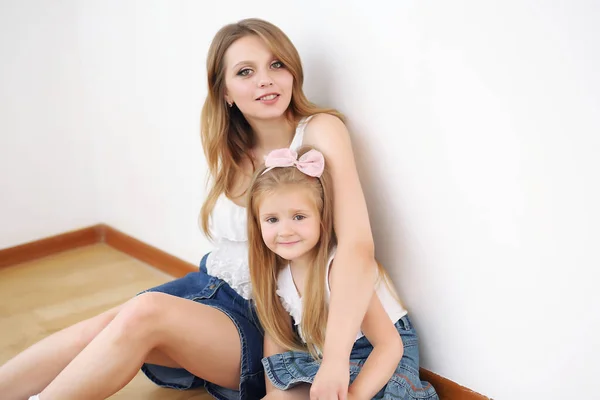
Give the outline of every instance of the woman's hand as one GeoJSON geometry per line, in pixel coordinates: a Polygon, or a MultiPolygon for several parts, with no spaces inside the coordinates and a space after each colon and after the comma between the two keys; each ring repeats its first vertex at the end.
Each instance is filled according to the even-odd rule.
{"type": "Polygon", "coordinates": [[[349,362],[333,360],[327,361],[324,360],[321,364],[310,390],[310,400],[349,400],[348,395],[348,388],[350,379],[349,368],[349,362]]]}
{"type": "Polygon", "coordinates": [[[350,390],[349,391],[347,396],[347,400],[364,400],[362,399],[361,399],[357,396],[350,390]]]}

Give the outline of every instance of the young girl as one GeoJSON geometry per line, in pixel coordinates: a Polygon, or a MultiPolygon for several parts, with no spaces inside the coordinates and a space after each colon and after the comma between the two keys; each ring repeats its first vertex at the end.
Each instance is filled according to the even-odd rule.
{"type": "MultiPolygon", "coordinates": [[[[336,254],[336,240],[333,227],[333,201],[330,178],[324,167],[324,156],[316,150],[302,151],[299,159],[295,151],[287,148],[273,151],[265,157],[265,167],[257,172],[248,192],[248,213],[249,265],[257,312],[265,331],[265,357],[262,361],[267,375],[267,397],[283,397],[308,398],[308,388],[319,370],[324,342],[330,293],[331,266],[336,254]]],[[[385,270],[380,265],[373,277],[375,294],[371,299],[350,355],[350,385],[348,399],[438,399],[437,394],[430,384],[419,380],[418,338],[405,310],[397,299],[385,270]]]]}

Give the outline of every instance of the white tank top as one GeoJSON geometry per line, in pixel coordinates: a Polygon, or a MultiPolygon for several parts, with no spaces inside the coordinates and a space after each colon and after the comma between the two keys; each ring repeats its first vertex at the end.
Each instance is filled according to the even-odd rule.
{"type": "MultiPolygon", "coordinates": [[[[215,248],[208,256],[206,266],[208,274],[224,280],[239,294],[246,299],[251,299],[251,287],[248,260],[247,215],[246,208],[238,205],[222,194],[217,200],[209,220],[209,228],[215,248]]],[[[302,146],[305,128],[312,116],[301,119],[296,129],[290,148],[296,151],[302,146]]]]}
{"type": "MultiPolygon", "coordinates": [[[[291,271],[289,264],[281,270],[278,275],[277,286],[277,293],[281,300],[282,304],[288,313],[292,316],[293,320],[302,339],[304,340],[300,326],[302,318],[302,300],[296,288],[291,271]]],[[[376,292],[385,310],[390,318],[394,323],[408,313],[396,299],[383,279],[377,280],[376,292]]],[[[333,250],[329,257],[328,266],[326,273],[326,300],[329,301],[330,297],[330,288],[328,280],[330,266],[335,256],[336,249],[333,250]]],[[[357,340],[365,335],[359,330],[355,340],[357,340]]]]}

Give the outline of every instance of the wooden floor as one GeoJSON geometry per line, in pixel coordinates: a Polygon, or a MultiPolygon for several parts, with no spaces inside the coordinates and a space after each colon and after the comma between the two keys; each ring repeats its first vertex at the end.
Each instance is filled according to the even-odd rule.
{"type": "MultiPolygon", "coordinates": [[[[125,301],[140,291],[167,281],[172,278],[149,266],[104,244],[98,244],[69,251],[15,266],[0,269],[0,365],[5,362],[17,353],[48,335],[83,319],[93,316],[125,301]]],[[[156,387],[140,372],[130,384],[110,399],[147,400],[206,400],[213,398],[202,389],[184,392],[156,387]]]]}

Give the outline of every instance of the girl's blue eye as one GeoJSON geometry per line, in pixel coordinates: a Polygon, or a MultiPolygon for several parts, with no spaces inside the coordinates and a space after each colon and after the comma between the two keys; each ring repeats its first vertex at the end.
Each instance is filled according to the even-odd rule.
{"type": "Polygon", "coordinates": [[[277,218],[273,217],[266,219],[266,222],[272,224],[272,223],[276,223],[277,222],[277,218]]]}
{"type": "Polygon", "coordinates": [[[283,63],[279,61],[276,61],[271,64],[271,66],[272,68],[279,69],[284,67],[283,63]]]}
{"type": "Polygon", "coordinates": [[[302,215],[296,215],[295,217],[294,215],[294,220],[300,221],[301,220],[305,219],[306,217],[302,215]]]}

